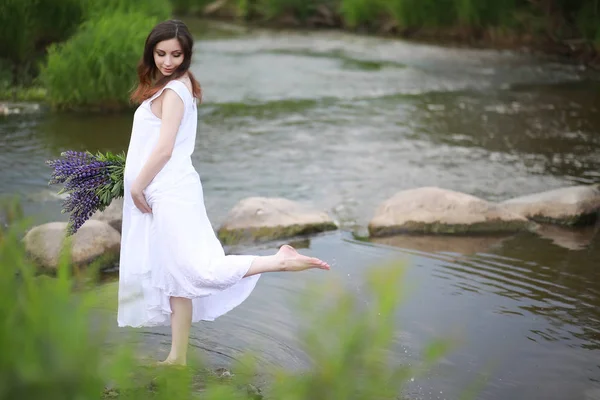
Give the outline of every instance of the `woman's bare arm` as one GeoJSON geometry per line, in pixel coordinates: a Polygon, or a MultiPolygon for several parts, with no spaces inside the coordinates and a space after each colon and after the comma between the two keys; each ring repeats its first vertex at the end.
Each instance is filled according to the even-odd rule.
{"type": "Polygon", "coordinates": [[[152,152],[138,176],[132,185],[131,192],[135,205],[143,212],[151,212],[142,192],[167,163],[171,157],[175,142],[176,136],[184,114],[184,104],[181,98],[172,90],[165,90],[162,96],[161,113],[161,124],[159,138],[152,152]]]}

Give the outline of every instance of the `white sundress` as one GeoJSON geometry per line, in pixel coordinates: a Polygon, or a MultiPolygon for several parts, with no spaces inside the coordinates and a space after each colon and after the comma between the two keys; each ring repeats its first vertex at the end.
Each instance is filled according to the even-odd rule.
{"type": "Polygon", "coordinates": [[[197,116],[196,101],[184,83],[178,80],[171,80],[166,86],[140,105],[135,112],[124,177],[124,200],[120,257],[118,305],[118,326],[146,327],[170,325],[171,311],[169,297],[183,297],[193,299],[193,322],[211,321],[238,306],[251,294],[260,276],[256,275],[244,278],[255,256],[247,255],[225,255],[222,245],[216,236],[206,213],[200,177],[192,165],[191,156],[195,147],[197,116]],[[129,189],[152,152],[159,136],[161,120],[151,112],[151,102],[166,89],[171,89],[183,100],[185,111],[176,139],[171,158],[143,192],[152,210],[152,214],[144,214],[135,207],[129,189]]]}

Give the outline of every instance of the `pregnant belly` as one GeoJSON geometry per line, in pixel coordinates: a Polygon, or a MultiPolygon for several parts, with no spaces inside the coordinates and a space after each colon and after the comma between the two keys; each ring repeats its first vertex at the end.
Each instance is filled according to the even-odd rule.
{"type": "Polygon", "coordinates": [[[199,176],[196,171],[192,170],[178,171],[177,174],[166,174],[161,176],[157,176],[144,191],[147,200],[150,204],[155,202],[164,200],[186,202],[195,202],[202,201],[203,194],[201,182],[199,176]]]}

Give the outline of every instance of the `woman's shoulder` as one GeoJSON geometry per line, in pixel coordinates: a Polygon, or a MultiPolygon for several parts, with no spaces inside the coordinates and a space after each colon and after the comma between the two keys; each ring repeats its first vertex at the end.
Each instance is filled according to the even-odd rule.
{"type": "Polygon", "coordinates": [[[191,97],[192,96],[193,98],[193,88],[192,83],[190,79],[187,75],[184,75],[184,76],[174,79],[170,82],[174,82],[174,83],[178,82],[184,85],[191,97]]]}
{"type": "Polygon", "coordinates": [[[186,83],[186,78],[182,77],[181,78],[177,78],[170,81],[165,85],[164,89],[171,89],[181,98],[185,105],[192,103],[194,103],[194,99],[192,89],[191,80],[190,82],[188,77],[186,83]]]}

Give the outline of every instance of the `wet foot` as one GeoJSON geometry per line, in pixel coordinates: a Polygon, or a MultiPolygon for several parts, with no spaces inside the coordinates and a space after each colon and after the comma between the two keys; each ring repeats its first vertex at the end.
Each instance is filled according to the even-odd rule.
{"type": "Polygon", "coordinates": [[[327,270],[331,269],[330,268],[329,264],[317,258],[310,257],[299,254],[294,248],[288,245],[282,245],[276,256],[281,266],[281,271],[301,271],[316,268],[327,270]]]}
{"type": "Polygon", "coordinates": [[[156,366],[171,366],[184,367],[187,365],[185,361],[183,361],[172,359],[167,358],[166,360],[159,362],[156,363],[156,366]]]}

